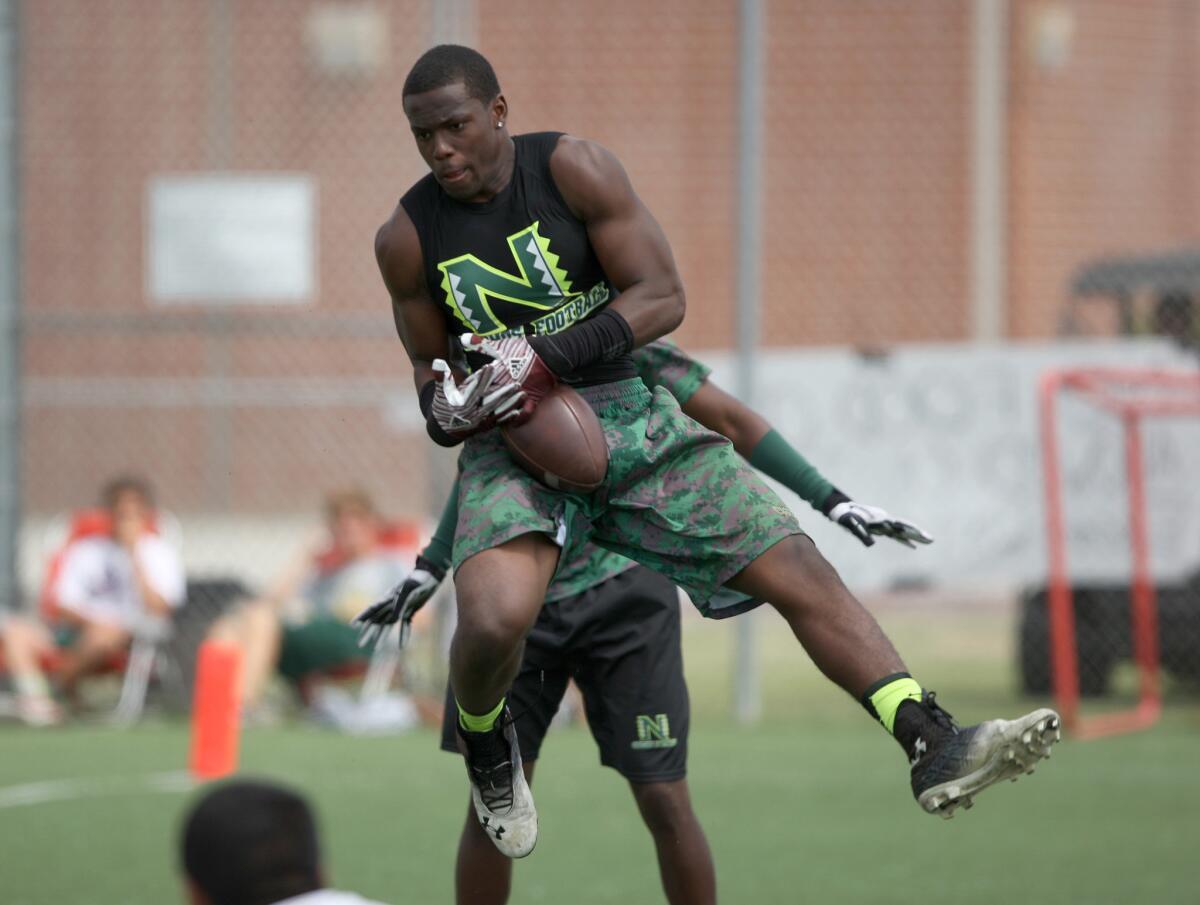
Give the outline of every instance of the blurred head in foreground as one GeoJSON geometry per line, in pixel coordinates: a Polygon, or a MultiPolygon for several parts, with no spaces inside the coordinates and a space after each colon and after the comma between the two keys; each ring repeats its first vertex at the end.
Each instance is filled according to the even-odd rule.
{"type": "Polygon", "coordinates": [[[182,832],[182,863],[190,902],[194,905],[268,905],[320,889],[323,885],[315,817],[305,800],[297,793],[278,785],[261,781],[233,781],[211,789],[197,801],[185,819],[182,832]]]}

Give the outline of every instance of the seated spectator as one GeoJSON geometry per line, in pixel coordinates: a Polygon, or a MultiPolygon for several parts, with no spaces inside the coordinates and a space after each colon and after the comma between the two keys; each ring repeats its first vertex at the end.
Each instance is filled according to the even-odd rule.
{"type": "Polygon", "coordinates": [[[243,708],[255,720],[263,691],[274,669],[304,693],[309,683],[333,671],[365,665],[372,652],[358,646],[358,629],[349,624],[362,609],[380,598],[406,577],[409,554],[387,543],[387,529],[368,494],[357,488],[330,493],[325,502],[326,539],[302,551],[296,562],[276,582],[264,598],[248,603],[216,624],[208,637],[238,644],[243,650],[243,708]],[[301,610],[290,618],[283,617],[288,608],[301,610]]]}
{"type": "Polygon", "coordinates": [[[165,618],[185,600],[185,575],[178,552],[153,530],[153,494],[146,481],[133,477],[121,477],[107,484],[102,493],[104,531],[72,541],[64,552],[50,595],[53,605],[53,625],[47,625],[33,617],[14,615],[2,626],[5,661],[17,693],[17,714],[29,725],[49,725],[60,721],[61,713],[42,668],[44,660],[58,661],[51,677],[63,696],[73,700],[79,680],[126,648],[134,632],[148,620],[165,618]]]}
{"type": "Polygon", "coordinates": [[[315,819],[306,801],[297,793],[267,782],[235,781],[208,790],[193,807],[184,822],[181,843],[181,856],[188,901],[192,905],[271,905],[285,902],[289,905],[379,905],[353,894],[326,888],[315,819]]]}

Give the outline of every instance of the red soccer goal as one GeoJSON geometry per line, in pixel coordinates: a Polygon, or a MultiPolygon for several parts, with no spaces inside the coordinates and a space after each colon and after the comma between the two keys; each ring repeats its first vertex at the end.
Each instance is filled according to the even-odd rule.
{"type": "Polygon", "coordinates": [[[1142,428],[1146,418],[1200,416],[1200,372],[1107,368],[1050,371],[1041,377],[1040,412],[1049,560],[1049,634],[1054,693],[1066,726],[1081,738],[1135,731],[1155,723],[1161,711],[1161,684],[1158,599],[1152,572],[1142,428]],[[1064,491],[1060,461],[1059,402],[1062,395],[1071,394],[1118,419],[1122,430],[1131,564],[1129,598],[1132,657],[1138,671],[1138,700],[1134,707],[1086,717],[1080,713],[1080,697],[1076,597],[1068,572],[1068,543],[1064,509],[1064,491]]]}

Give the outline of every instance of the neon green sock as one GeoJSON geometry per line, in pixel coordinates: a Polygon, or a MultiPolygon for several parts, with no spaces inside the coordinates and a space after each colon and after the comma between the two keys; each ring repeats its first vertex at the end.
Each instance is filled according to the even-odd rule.
{"type": "Polygon", "coordinates": [[[897,710],[903,701],[908,700],[920,701],[922,697],[922,687],[907,673],[898,673],[886,677],[873,685],[863,695],[861,701],[868,711],[879,720],[889,733],[892,733],[897,710]]]}
{"type": "Polygon", "coordinates": [[[473,715],[466,712],[456,700],[456,705],[458,709],[460,726],[466,731],[475,732],[486,732],[492,729],[496,721],[504,709],[506,699],[502,697],[498,704],[488,713],[484,715],[473,715]]]}

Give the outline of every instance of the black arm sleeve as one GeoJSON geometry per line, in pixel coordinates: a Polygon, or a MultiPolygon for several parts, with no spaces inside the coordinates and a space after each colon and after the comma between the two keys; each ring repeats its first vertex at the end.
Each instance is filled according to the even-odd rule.
{"type": "Polygon", "coordinates": [[[615,359],[632,351],[634,340],[633,332],[628,323],[619,313],[606,308],[596,315],[557,334],[528,337],[530,345],[552,371],[559,377],[567,377],[576,371],[593,363],[615,359]]]}

